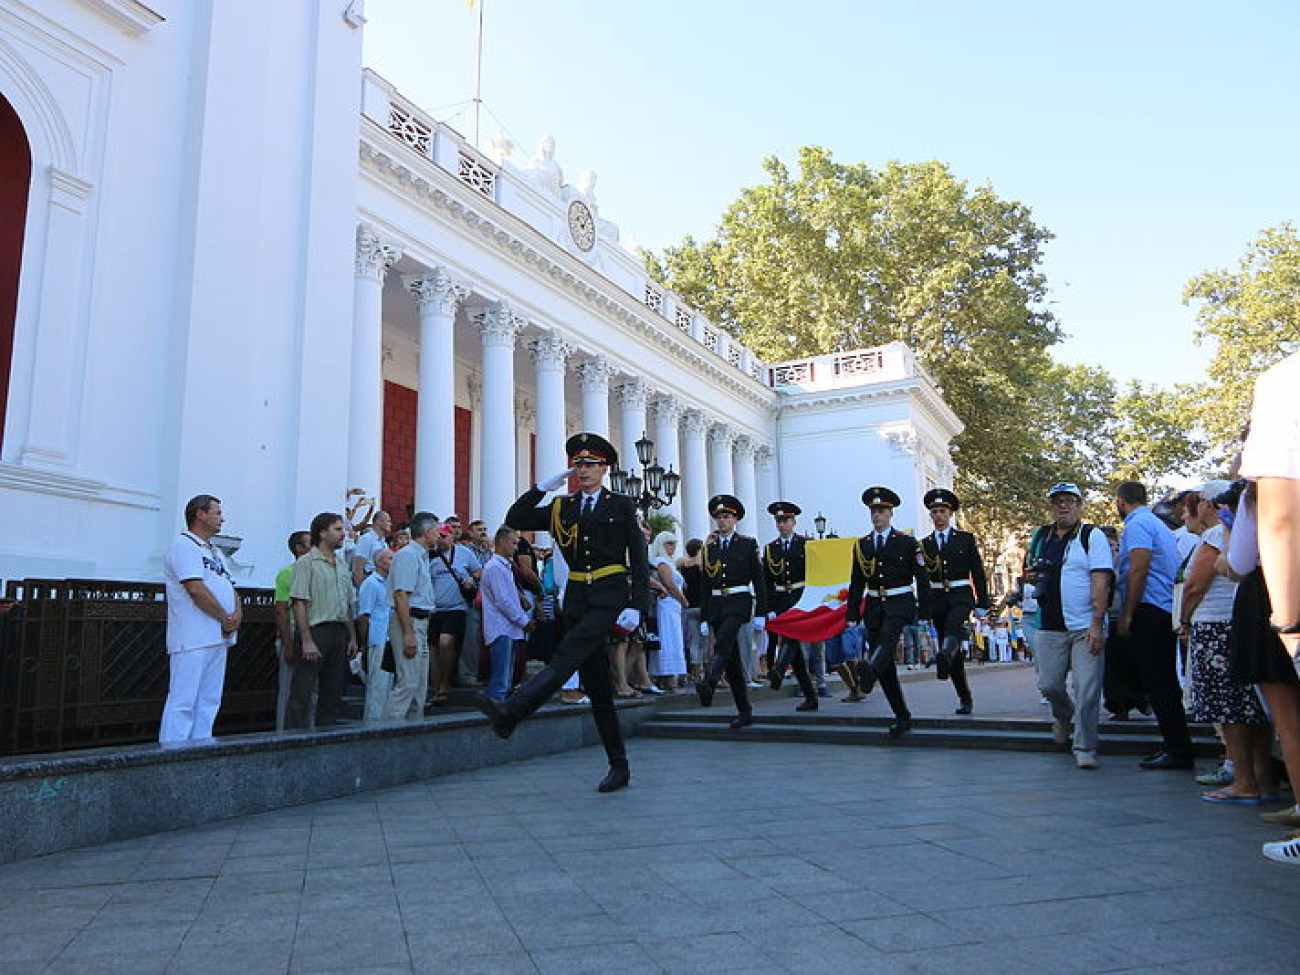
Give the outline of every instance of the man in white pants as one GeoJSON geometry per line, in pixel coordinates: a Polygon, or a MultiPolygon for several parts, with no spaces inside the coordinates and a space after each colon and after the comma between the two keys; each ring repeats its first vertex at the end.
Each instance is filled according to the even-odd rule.
{"type": "Polygon", "coordinates": [[[163,563],[168,613],[167,642],[170,672],[169,691],[161,721],[159,743],[164,744],[211,738],[214,721],[222,700],[227,648],[234,643],[243,618],[238,597],[221,553],[210,542],[220,530],[224,520],[220,500],[206,493],[190,499],[185,508],[186,528],[171,545],[163,563]]]}

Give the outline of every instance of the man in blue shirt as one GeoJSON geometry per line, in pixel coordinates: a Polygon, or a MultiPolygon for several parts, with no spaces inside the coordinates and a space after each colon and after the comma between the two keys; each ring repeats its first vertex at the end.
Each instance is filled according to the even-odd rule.
{"type": "Polygon", "coordinates": [[[1140,482],[1126,481],[1117,487],[1116,508],[1125,525],[1121,539],[1118,593],[1121,603],[1117,635],[1129,641],[1131,653],[1159,725],[1164,750],[1140,762],[1143,769],[1189,769],[1193,767],[1192,747],[1176,671],[1176,642],[1171,618],[1174,580],[1179,562],[1173,533],[1151,512],[1145,487],[1140,482]]]}

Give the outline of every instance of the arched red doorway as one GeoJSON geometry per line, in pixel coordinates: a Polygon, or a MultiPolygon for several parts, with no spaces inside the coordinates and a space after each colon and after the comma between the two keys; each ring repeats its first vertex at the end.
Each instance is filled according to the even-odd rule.
{"type": "Polygon", "coordinates": [[[31,176],[31,151],[24,129],[15,111],[4,97],[0,95],[0,447],[3,442],[15,332],[15,322],[26,212],[31,176]]]}

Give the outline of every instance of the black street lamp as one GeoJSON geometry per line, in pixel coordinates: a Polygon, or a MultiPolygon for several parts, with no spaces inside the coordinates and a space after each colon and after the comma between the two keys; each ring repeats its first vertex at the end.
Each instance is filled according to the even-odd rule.
{"type": "Polygon", "coordinates": [[[824,538],[827,520],[823,514],[820,511],[814,519],[814,524],[819,538],[824,538]]]}
{"type": "Polygon", "coordinates": [[[616,468],[610,474],[611,488],[617,493],[633,498],[643,515],[650,511],[672,503],[678,492],[681,476],[670,467],[666,470],[656,461],[654,441],[644,434],[635,444],[635,451],[643,473],[638,475],[635,470],[625,471],[616,468]]]}

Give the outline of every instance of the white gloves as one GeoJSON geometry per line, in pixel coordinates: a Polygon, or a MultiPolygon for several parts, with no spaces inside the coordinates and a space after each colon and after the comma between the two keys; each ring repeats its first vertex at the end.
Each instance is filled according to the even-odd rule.
{"type": "Polygon", "coordinates": [[[549,492],[557,490],[561,487],[566,484],[569,477],[573,472],[575,468],[569,468],[562,472],[554,475],[543,481],[539,481],[536,486],[540,490],[544,492],[549,492]]]}
{"type": "Polygon", "coordinates": [[[765,619],[761,616],[755,616],[752,620],[752,627],[757,633],[765,629],[765,619]]]}
{"type": "Polygon", "coordinates": [[[986,618],[988,611],[983,609],[978,609],[978,608],[974,610],[974,614],[976,618],[982,620],[986,618]]]}
{"type": "Polygon", "coordinates": [[[705,637],[709,636],[710,632],[709,624],[706,622],[701,622],[700,627],[700,631],[701,635],[705,637]]]}
{"type": "Polygon", "coordinates": [[[636,629],[640,622],[640,614],[639,610],[632,608],[626,608],[618,615],[615,625],[620,629],[630,632],[636,629]]]}
{"type": "Polygon", "coordinates": [[[767,620],[771,620],[775,618],[777,614],[773,611],[767,614],[767,620]]]}

